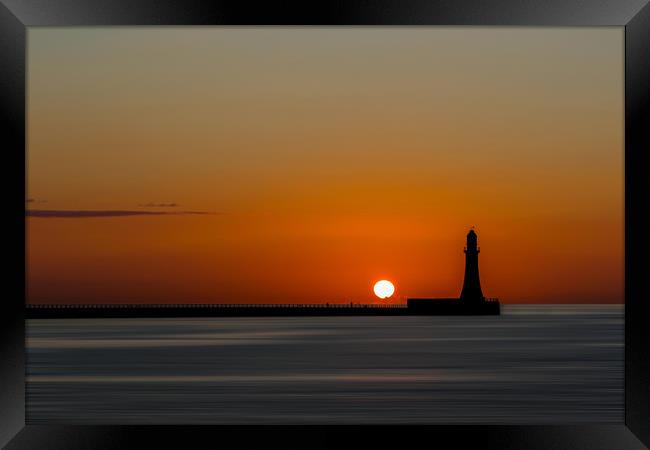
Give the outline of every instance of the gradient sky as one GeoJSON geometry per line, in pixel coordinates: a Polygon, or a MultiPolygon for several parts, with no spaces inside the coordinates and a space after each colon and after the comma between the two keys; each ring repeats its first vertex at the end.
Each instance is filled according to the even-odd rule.
{"type": "Polygon", "coordinates": [[[29,303],[376,302],[371,285],[382,277],[394,281],[397,291],[391,302],[402,302],[406,296],[459,296],[463,275],[465,234],[475,225],[482,251],[479,260],[484,295],[510,303],[598,303],[623,301],[623,119],[623,28],[301,27],[237,28],[119,27],[111,28],[29,28],[28,33],[28,83],[27,206],[27,281],[29,303]]]}

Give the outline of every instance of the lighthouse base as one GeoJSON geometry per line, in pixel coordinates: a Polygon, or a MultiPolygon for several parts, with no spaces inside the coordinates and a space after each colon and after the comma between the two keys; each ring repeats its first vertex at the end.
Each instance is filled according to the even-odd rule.
{"type": "Polygon", "coordinates": [[[455,298],[407,298],[408,312],[419,315],[500,315],[500,304],[498,300],[484,300],[472,302],[465,301],[455,298]]]}

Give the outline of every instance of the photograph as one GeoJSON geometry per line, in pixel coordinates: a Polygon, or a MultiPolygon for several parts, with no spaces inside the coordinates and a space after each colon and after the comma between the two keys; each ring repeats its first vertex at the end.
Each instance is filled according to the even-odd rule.
{"type": "Polygon", "coordinates": [[[625,424],[625,27],[407,26],[213,26],[39,27],[26,30],[25,93],[25,421],[28,425],[91,424],[319,425],[324,424],[625,424]]]}

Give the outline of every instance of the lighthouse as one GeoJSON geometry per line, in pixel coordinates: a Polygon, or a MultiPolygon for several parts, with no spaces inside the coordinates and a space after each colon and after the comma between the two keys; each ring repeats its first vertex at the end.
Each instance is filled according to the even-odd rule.
{"type": "Polygon", "coordinates": [[[471,303],[481,302],[485,300],[481,289],[479,276],[478,257],[480,249],[477,245],[477,236],[474,230],[472,228],[467,235],[467,239],[466,246],[464,250],[465,256],[465,270],[463,287],[461,292],[460,299],[466,302],[471,303]]]}
{"type": "Polygon", "coordinates": [[[500,315],[500,304],[497,298],[485,299],[480,284],[478,264],[478,255],[480,251],[475,232],[472,228],[467,235],[466,247],[464,248],[465,258],[465,270],[463,287],[459,298],[407,298],[407,314],[442,315],[500,315]]]}

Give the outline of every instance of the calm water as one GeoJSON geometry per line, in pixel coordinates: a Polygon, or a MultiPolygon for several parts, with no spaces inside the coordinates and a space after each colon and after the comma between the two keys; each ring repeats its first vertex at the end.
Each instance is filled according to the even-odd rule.
{"type": "Polygon", "coordinates": [[[624,335],[622,306],[589,306],[505,306],[500,317],[343,317],[144,319],[65,319],[28,321],[27,417],[29,422],[130,423],[440,423],[449,422],[514,423],[623,422],[623,389],[624,335]]]}

